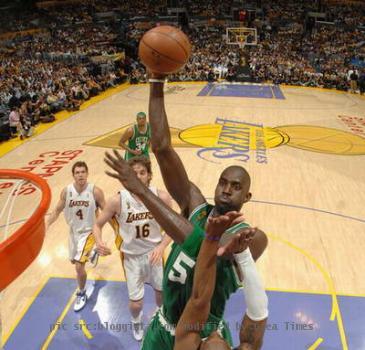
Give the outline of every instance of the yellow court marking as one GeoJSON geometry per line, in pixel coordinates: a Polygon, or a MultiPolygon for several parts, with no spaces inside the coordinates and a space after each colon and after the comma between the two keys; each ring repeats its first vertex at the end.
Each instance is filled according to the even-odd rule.
{"type": "Polygon", "coordinates": [[[208,148],[212,147],[217,148],[222,148],[231,147],[239,149],[255,150],[259,148],[274,148],[285,143],[290,139],[282,132],[274,128],[258,126],[239,122],[225,120],[224,125],[220,124],[204,124],[191,127],[180,132],[180,139],[189,144],[198,147],[208,148]]]}
{"type": "MultiPolygon", "coordinates": [[[[95,104],[96,104],[105,99],[130,87],[130,83],[126,83],[116,87],[108,90],[99,95],[94,97],[87,101],[86,101],[80,106],[80,110],[71,112],[65,110],[55,114],[56,120],[55,122],[49,123],[41,124],[36,127],[35,133],[33,137],[41,134],[58,123],[65,120],[95,104]]],[[[0,158],[17,147],[30,140],[32,138],[22,141],[19,137],[11,140],[4,142],[0,145],[0,158]]]]}
{"type": "MultiPolygon", "coordinates": [[[[301,290],[282,289],[278,288],[266,287],[264,288],[268,291],[277,292],[287,293],[306,294],[322,295],[326,295],[330,296],[331,294],[327,291],[321,291],[301,290]]],[[[336,295],[339,296],[354,297],[361,298],[365,298],[365,294],[340,293],[336,291],[336,295]]]]}
{"type": "Polygon", "coordinates": [[[88,339],[93,339],[93,336],[88,329],[86,323],[82,318],[80,321],[79,319],[79,323],[84,334],[88,339]]]}
{"type": "MultiPolygon", "coordinates": [[[[63,311],[55,323],[55,325],[61,325],[66,315],[72,304],[75,300],[76,296],[75,294],[76,290],[75,291],[70,298],[63,311]]],[[[56,334],[59,328],[55,326],[52,330],[43,344],[41,348],[41,350],[47,350],[52,340],[56,334]]]]}
{"type": "MultiPolygon", "coordinates": [[[[129,124],[122,127],[102,135],[96,137],[83,143],[84,145],[100,147],[107,148],[119,148],[119,142],[123,134],[127,128],[134,124],[129,124]]],[[[176,128],[170,127],[171,141],[174,147],[195,147],[181,140],[179,136],[181,130],[176,128]]]]}
{"type": "Polygon", "coordinates": [[[337,320],[338,327],[343,350],[348,350],[347,341],[342,318],[342,314],[341,314],[335,289],[333,281],[330,275],[318,261],[307,252],[303,249],[280,237],[269,233],[266,234],[270,238],[285,244],[291,248],[297,251],[304,256],[309,260],[316,266],[323,276],[328,286],[330,294],[332,298],[332,308],[330,318],[331,321],[337,320]]]}
{"type": "Polygon", "coordinates": [[[342,155],[365,155],[365,138],[343,130],[318,126],[304,125],[286,125],[273,128],[286,134],[289,138],[287,145],[292,147],[314,152],[342,155]]]}
{"type": "Polygon", "coordinates": [[[307,349],[310,350],[316,350],[321,343],[323,342],[323,338],[319,338],[307,349]]]}
{"type": "Polygon", "coordinates": [[[40,293],[48,282],[50,278],[51,277],[46,277],[45,279],[40,285],[35,292],[31,298],[28,303],[20,313],[13,324],[10,328],[8,332],[3,338],[1,343],[4,346],[20,322],[28,311],[31,306],[40,293]]]}

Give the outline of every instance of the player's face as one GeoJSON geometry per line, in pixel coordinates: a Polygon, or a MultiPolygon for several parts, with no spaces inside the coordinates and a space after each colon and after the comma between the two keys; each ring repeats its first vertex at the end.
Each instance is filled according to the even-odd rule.
{"type": "Polygon", "coordinates": [[[142,182],[145,186],[149,186],[152,176],[148,172],[145,166],[137,163],[132,166],[132,168],[136,174],[137,176],[142,182]]]}
{"type": "Polygon", "coordinates": [[[147,122],[146,117],[142,116],[138,116],[137,119],[137,123],[138,127],[143,127],[147,124],[145,123],[147,122]]]}
{"type": "Polygon", "coordinates": [[[230,211],[239,211],[244,203],[250,200],[251,194],[249,191],[249,183],[247,183],[239,170],[231,169],[224,170],[220,177],[215,191],[215,203],[218,213],[223,214],[230,211]]]}
{"type": "Polygon", "coordinates": [[[73,176],[76,183],[77,184],[81,186],[85,184],[86,184],[88,175],[88,173],[85,167],[76,167],[74,170],[73,176]]]}

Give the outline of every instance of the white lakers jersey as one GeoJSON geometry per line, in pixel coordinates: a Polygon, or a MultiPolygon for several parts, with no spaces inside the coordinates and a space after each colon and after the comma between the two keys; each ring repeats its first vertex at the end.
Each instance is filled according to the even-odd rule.
{"type": "Polygon", "coordinates": [[[66,194],[66,201],[64,211],[64,215],[67,222],[70,227],[72,233],[76,234],[91,233],[93,225],[95,220],[96,204],[93,192],[94,188],[94,184],[88,184],[84,191],[80,193],[77,192],[73,184],[67,185],[66,194]]]}
{"type": "MultiPolygon", "coordinates": [[[[123,241],[120,250],[125,253],[136,255],[144,254],[155,248],[162,240],[161,228],[147,208],[145,207],[143,203],[135,199],[128,190],[125,190],[120,191],[121,207],[121,214],[117,218],[119,225],[119,233],[123,241]]],[[[157,195],[157,189],[150,186],[150,190],[157,195]]]]}

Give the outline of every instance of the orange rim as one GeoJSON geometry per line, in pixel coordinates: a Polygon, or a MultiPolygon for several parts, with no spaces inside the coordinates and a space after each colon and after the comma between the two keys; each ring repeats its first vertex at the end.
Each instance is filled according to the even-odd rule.
{"type": "Polygon", "coordinates": [[[29,181],[37,186],[41,190],[42,194],[41,200],[37,208],[27,221],[9,237],[4,241],[0,243],[0,264],[1,268],[0,275],[0,291],[7,287],[13,281],[31,264],[40,252],[44,240],[45,232],[45,226],[44,217],[49,207],[51,199],[51,191],[46,181],[37,175],[31,173],[18,170],[4,169],[0,169],[0,179],[24,179],[29,181]]]}

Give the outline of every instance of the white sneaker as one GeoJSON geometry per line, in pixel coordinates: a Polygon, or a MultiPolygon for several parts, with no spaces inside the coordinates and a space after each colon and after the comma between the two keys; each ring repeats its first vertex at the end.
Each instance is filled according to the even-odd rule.
{"type": "Polygon", "coordinates": [[[89,261],[92,266],[92,267],[96,267],[98,263],[99,255],[96,249],[93,249],[90,254],[89,259],[89,261]]]}
{"type": "Polygon", "coordinates": [[[86,291],[80,292],[79,290],[76,295],[76,300],[74,304],[74,311],[77,312],[84,308],[85,304],[86,306],[87,298],[86,291]]]}
{"type": "Polygon", "coordinates": [[[142,339],[144,334],[143,327],[143,323],[141,322],[136,323],[132,322],[133,329],[133,336],[139,343],[142,339]]]}

